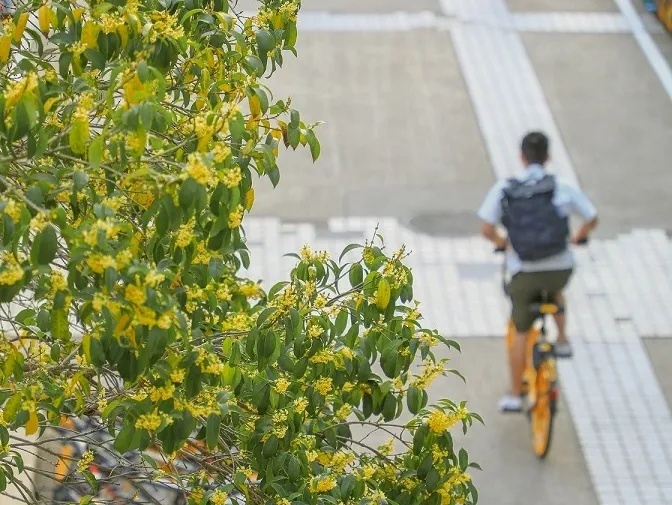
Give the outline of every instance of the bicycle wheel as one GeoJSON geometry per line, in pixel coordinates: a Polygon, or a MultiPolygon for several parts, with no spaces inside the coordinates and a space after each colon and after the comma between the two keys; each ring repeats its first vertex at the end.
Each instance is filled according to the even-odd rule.
{"type": "Polygon", "coordinates": [[[536,400],[529,412],[534,453],[541,459],[545,458],[549,451],[551,444],[553,423],[555,411],[556,392],[554,383],[551,379],[551,371],[548,363],[542,363],[537,371],[536,384],[536,400]]]}

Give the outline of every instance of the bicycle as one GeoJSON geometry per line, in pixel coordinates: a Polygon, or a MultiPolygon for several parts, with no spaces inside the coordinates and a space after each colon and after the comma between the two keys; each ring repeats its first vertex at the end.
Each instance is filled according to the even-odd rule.
{"type": "MultiPolygon", "coordinates": [[[[530,310],[535,317],[535,322],[529,333],[528,341],[526,347],[526,364],[523,376],[523,393],[526,399],[527,413],[531,429],[533,450],[540,459],[544,459],[550,450],[554,418],[557,411],[557,403],[559,394],[557,370],[554,346],[547,338],[546,323],[546,316],[564,312],[564,306],[551,301],[548,293],[544,293],[537,302],[530,305],[530,310]]],[[[513,322],[509,320],[506,336],[506,342],[507,352],[510,352],[516,332],[513,322]]],[[[508,283],[505,264],[503,270],[503,288],[507,297],[509,296],[508,283]]],[[[495,252],[505,252],[502,248],[495,252]]]]}

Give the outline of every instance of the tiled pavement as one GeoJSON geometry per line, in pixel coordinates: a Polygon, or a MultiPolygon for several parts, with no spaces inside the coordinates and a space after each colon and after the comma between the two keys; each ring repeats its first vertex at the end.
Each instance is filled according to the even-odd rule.
{"type": "MultiPolygon", "coordinates": [[[[569,331],[574,340],[576,357],[560,364],[563,389],[598,499],[602,505],[672,504],[672,417],[640,337],[672,337],[672,312],[666,307],[672,293],[672,243],[662,230],[636,230],[609,240],[597,240],[577,252],[578,267],[569,291],[569,331]]],[[[665,90],[672,97],[672,75],[648,33],[658,29],[638,16],[628,0],[614,0],[621,13],[510,13],[503,0],[442,0],[443,15],[429,12],[349,15],[309,12],[301,16],[303,30],[330,31],[402,31],[424,29],[448,31],[452,39],[496,176],[506,177],[516,169],[517,147],[509,142],[511,133],[541,127],[554,137],[554,165],[566,179],[579,183],[540,84],[518,32],[632,33],[665,90]]],[[[306,223],[286,223],[270,218],[249,220],[247,228],[249,244],[256,262],[251,275],[272,282],[280,279],[293,262],[276,254],[298,250],[305,242],[336,255],[348,243],[369,238],[377,223],[390,248],[405,243],[414,253],[410,259],[416,277],[416,296],[421,301],[427,324],[453,337],[475,337],[502,334],[508,306],[500,291],[500,260],[480,237],[446,238],[421,235],[391,219],[333,218],[323,230],[306,223]]]]}

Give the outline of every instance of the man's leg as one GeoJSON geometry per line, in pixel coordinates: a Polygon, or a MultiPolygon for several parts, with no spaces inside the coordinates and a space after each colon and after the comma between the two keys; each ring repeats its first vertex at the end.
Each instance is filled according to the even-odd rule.
{"type": "Polygon", "coordinates": [[[530,312],[529,307],[538,295],[538,291],[534,284],[535,278],[534,274],[524,273],[518,273],[512,278],[509,291],[512,303],[512,318],[514,335],[508,353],[511,385],[509,393],[500,400],[499,409],[505,412],[519,412],[522,408],[521,394],[523,387],[523,376],[526,364],[526,347],[529,331],[532,326],[534,319],[530,312]]]}
{"type": "Polygon", "coordinates": [[[556,314],[554,316],[558,331],[557,343],[568,343],[566,332],[566,322],[567,306],[566,299],[563,293],[559,293],[556,297],[556,303],[564,307],[564,311],[556,314]]]}
{"type": "Polygon", "coordinates": [[[520,396],[522,393],[523,387],[523,376],[525,368],[526,350],[526,344],[529,332],[522,332],[516,331],[513,342],[509,350],[509,361],[511,384],[511,390],[510,392],[512,396],[520,396]]]}
{"type": "Polygon", "coordinates": [[[558,338],[555,345],[555,353],[558,358],[570,358],[573,354],[572,347],[567,337],[566,331],[567,315],[567,303],[563,291],[566,287],[572,274],[572,270],[563,270],[565,271],[548,272],[548,288],[553,294],[554,298],[558,304],[564,306],[564,312],[555,314],[554,318],[558,329],[558,338]]]}

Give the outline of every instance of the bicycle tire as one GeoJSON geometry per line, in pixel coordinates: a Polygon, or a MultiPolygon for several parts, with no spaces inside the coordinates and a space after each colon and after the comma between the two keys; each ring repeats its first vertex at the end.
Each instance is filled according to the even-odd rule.
{"type": "Polygon", "coordinates": [[[551,391],[555,387],[549,379],[547,375],[546,364],[544,363],[540,367],[537,373],[536,388],[536,400],[529,413],[533,449],[535,453],[540,459],[544,459],[550,451],[555,413],[555,400],[552,396],[551,391]]]}

